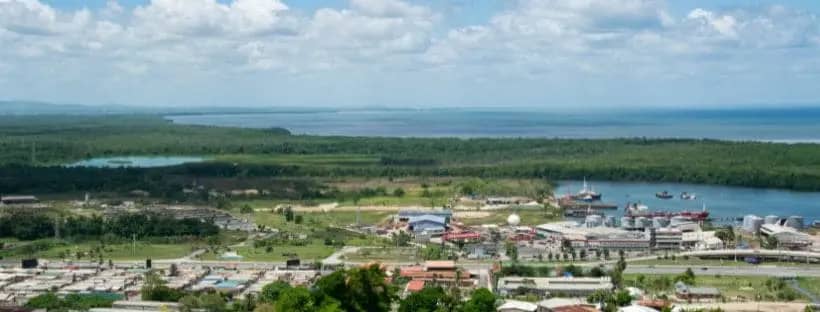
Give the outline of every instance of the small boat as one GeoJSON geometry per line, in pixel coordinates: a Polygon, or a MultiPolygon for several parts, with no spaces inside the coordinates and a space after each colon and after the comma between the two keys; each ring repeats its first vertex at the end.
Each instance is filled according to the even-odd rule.
{"type": "Polygon", "coordinates": [[[696,194],[691,194],[686,192],[682,192],[680,195],[680,198],[684,200],[693,200],[697,198],[696,194]]]}
{"type": "Polygon", "coordinates": [[[639,201],[638,203],[634,203],[628,204],[626,209],[628,213],[641,213],[645,212],[649,210],[648,206],[640,203],[639,201]]]}
{"type": "Polygon", "coordinates": [[[595,192],[587,183],[584,177],[583,185],[582,189],[573,197],[577,200],[586,201],[588,202],[601,200],[602,194],[595,192]]]}
{"type": "Polygon", "coordinates": [[[674,195],[673,195],[667,191],[662,191],[664,192],[659,192],[655,194],[656,197],[662,199],[670,199],[674,198],[674,195]]]}

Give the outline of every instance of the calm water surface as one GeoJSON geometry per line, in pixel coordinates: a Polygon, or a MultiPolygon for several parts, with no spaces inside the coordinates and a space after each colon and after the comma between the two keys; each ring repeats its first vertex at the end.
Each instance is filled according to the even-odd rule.
{"type": "Polygon", "coordinates": [[[66,165],[70,167],[84,167],[107,168],[129,167],[142,168],[146,168],[172,166],[195,162],[200,162],[205,159],[198,157],[163,156],[154,157],[153,156],[129,156],[125,157],[111,157],[93,158],[66,165]]]}
{"type": "MultiPolygon", "coordinates": [[[[607,214],[622,215],[624,206],[629,202],[640,202],[647,205],[652,210],[676,211],[681,210],[700,210],[705,204],[712,218],[732,218],[741,217],[748,214],[755,214],[762,217],[770,214],[786,217],[794,215],[803,216],[808,224],[813,220],[820,220],[820,192],[797,192],[782,190],[671,183],[646,183],[593,181],[589,183],[593,189],[603,195],[602,202],[617,204],[620,209],[607,211],[607,214]],[[673,194],[675,198],[667,200],[656,198],[654,194],[665,190],[673,194]],[[694,200],[682,200],[679,196],[681,192],[695,193],[698,198],[694,200]]],[[[561,195],[569,193],[577,193],[582,187],[582,181],[562,181],[556,190],[556,195],[561,195]]]]}
{"type": "Polygon", "coordinates": [[[173,122],[183,124],[261,128],[281,127],[297,134],[358,136],[433,137],[522,137],[599,138],[644,137],[683,138],[702,138],[790,142],[820,142],[820,109],[784,110],[698,111],[626,112],[608,113],[592,111],[588,113],[557,113],[544,111],[447,109],[429,109],[425,110],[370,110],[295,112],[240,114],[215,114],[166,116],[173,122]]]}

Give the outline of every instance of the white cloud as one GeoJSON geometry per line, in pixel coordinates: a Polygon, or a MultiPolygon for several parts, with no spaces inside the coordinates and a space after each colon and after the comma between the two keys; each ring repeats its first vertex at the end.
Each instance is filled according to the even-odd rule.
{"type": "MultiPolygon", "coordinates": [[[[311,13],[289,9],[287,0],[151,0],[146,4],[128,9],[113,0],[98,10],[58,10],[37,0],[0,0],[0,47],[0,60],[4,60],[4,72],[46,77],[53,71],[60,70],[62,75],[76,79],[103,80],[114,77],[127,91],[129,78],[161,81],[170,75],[196,81],[214,79],[243,79],[251,74],[280,82],[307,77],[326,79],[326,85],[352,77],[383,84],[385,76],[392,76],[397,89],[408,86],[446,88],[444,83],[433,84],[421,74],[448,80],[453,84],[496,83],[501,88],[539,95],[539,89],[519,90],[514,81],[534,82],[539,81],[589,81],[608,88],[613,84],[642,80],[680,82],[690,80],[797,73],[805,77],[818,70],[816,55],[820,49],[820,22],[816,15],[785,6],[720,10],[697,8],[675,17],[661,0],[518,0],[481,23],[447,29],[446,14],[412,1],[390,0],[351,0],[344,8],[321,8],[311,13]]],[[[231,86],[214,83],[212,93],[231,88],[251,88],[246,80],[231,86]]],[[[182,102],[192,90],[176,90],[182,102]]],[[[20,83],[14,91],[25,93],[27,85],[20,83]]],[[[123,95],[122,101],[139,101],[123,95]]],[[[40,94],[32,87],[31,97],[40,94]]]]}

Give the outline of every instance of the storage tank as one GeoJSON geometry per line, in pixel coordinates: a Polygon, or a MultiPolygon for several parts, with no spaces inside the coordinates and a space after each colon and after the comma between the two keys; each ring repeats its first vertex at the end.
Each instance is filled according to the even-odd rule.
{"type": "Polygon", "coordinates": [[[616,221],[615,217],[610,215],[611,216],[606,216],[604,223],[606,226],[611,227],[615,227],[616,225],[616,221]]]}
{"type": "Polygon", "coordinates": [[[508,225],[513,226],[517,226],[520,222],[520,216],[516,215],[518,214],[512,213],[514,214],[509,215],[507,219],[508,225]]]}
{"type": "Polygon", "coordinates": [[[651,226],[651,224],[649,220],[645,217],[636,217],[634,220],[634,227],[637,228],[646,228],[651,226]]]}
{"type": "Polygon", "coordinates": [[[599,215],[588,215],[585,220],[585,223],[587,227],[597,227],[602,225],[602,217],[599,215]]]}
{"type": "Polygon", "coordinates": [[[775,215],[767,215],[769,216],[764,217],[764,224],[777,224],[779,220],[779,217],[775,215]]]}
{"type": "Polygon", "coordinates": [[[755,215],[748,215],[743,218],[743,224],[742,226],[743,230],[749,233],[758,233],[760,230],[760,228],[763,223],[763,219],[755,215]]]}
{"type": "Polygon", "coordinates": [[[802,216],[791,216],[786,219],[785,226],[791,227],[797,229],[802,229],[804,225],[804,220],[802,216]]]}
{"type": "Polygon", "coordinates": [[[622,217],[620,220],[621,224],[620,222],[622,228],[632,228],[634,227],[634,223],[632,218],[630,217],[622,217]]]}
{"type": "Polygon", "coordinates": [[[668,219],[665,217],[657,216],[652,219],[652,224],[653,228],[661,228],[665,227],[669,225],[669,219],[668,219]]]}

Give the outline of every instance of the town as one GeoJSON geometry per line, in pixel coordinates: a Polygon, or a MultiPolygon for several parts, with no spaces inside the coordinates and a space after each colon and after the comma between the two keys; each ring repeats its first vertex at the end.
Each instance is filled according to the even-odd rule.
{"type": "MultiPolygon", "coordinates": [[[[284,233],[283,229],[256,224],[244,214],[206,207],[154,205],[123,202],[118,205],[102,205],[89,199],[73,202],[78,207],[96,206],[108,220],[122,214],[144,213],[182,220],[194,219],[215,224],[222,232],[243,233],[232,246],[191,250],[189,255],[169,259],[111,260],[103,256],[71,259],[70,252],[62,258],[35,258],[3,259],[0,274],[0,303],[5,306],[34,307],[45,295],[108,297],[111,304],[89,309],[96,312],[190,310],[177,300],[165,301],[146,300],[146,283],[155,275],[166,288],[185,293],[218,293],[228,305],[252,298],[262,298],[263,288],[279,281],[293,287],[311,287],[322,278],[340,270],[377,267],[402,301],[419,295],[426,289],[456,289],[460,300],[469,300],[478,289],[488,290],[495,298],[493,306],[499,311],[645,311],[675,309],[689,310],[718,308],[741,311],[756,303],[788,311],[802,311],[814,299],[788,285],[813,285],[820,281],[820,235],[800,217],[744,216],[739,227],[712,224],[705,220],[682,216],[624,216],[619,218],[605,214],[606,210],[587,211],[584,217],[566,217],[543,223],[529,223],[547,218],[521,218],[560,209],[561,199],[487,196],[454,198],[455,206],[434,208],[413,207],[383,213],[377,222],[365,224],[362,208],[347,212],[355,217],[348,224],[333,224],[341,232],[386,243],[351,244],[334,248],[330,256],[319,258],[284,252],[278,261],[264,261],[247,254],[257,252],[245,246],[263,244],[272,238],[305,239],[310,233],[284,233]],[[498,222],[476,223],[471,218],[495,215],[498,222]],[[723,282],[730,279],[749,284],[732,289],[723,282]]],[[[1,204],[4,211],[48,209],[49,204],[40,202],[36,196],[4,196],[1,204]]],[[[313,214],[288,206],[267,213],[285,218],[307,218],[313,214]]],[[[26,243],[7,242],[2,248],[9,250],[22,248],[26,243]]]]}

